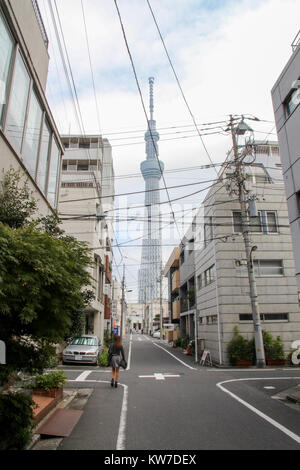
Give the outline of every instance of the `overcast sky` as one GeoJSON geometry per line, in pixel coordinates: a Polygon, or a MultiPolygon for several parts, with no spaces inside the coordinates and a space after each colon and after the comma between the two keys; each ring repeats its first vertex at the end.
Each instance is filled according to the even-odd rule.
{"type": "MultiPolygon", "coordinates": [[[[150,0],[151,5],[187,101],[200,128],[207,128],[206,123],[226,120],[231,113],[257,116],[262,122],[249,121],[257,139],[277,140],[271,97],[271,90],[291,54],[291,43],[299,29],[300,0],[150,0]]],[[[80,105],[86,134],[101,134],[109,139],[113,148],[115,175],[140,174],[140,164],[145,157],[143,138],[147,125],[115,6],[114,0],[56,0],[80,105]],[[85,15],[96,94],[95,99],[83,17],[83,10],[85,15]]],[[[216,177],[215,169],[202,169],[173,173],[169,170],[223,162],[230,147],[230,138],[219,128],[201,132],[222,132],[203,137],[207,152],[198,136],[171,69],[146,0],[119,0],[118,4],[145,104],[148,113],[148,77],[154,76],[154,117],[160,130],[159,155],[165,166],[165,182],[170,186],[209,180],[216,177]]],[[[79,133],[71,97],[63,70],[47,0],[38,0],[50,41],[49,48],[50,60],[47,95],[55,119],[61,133],[79,133]]],[[[122,246],[121,251],[126,263],[126,285],[135,291],[128,296],[129,301],[137,299],[137,273],[141,249],[122,246]]],[[[116,236],[119,243],[141,236],[142,225],[124,223],[116,226],[116,236]]],[[[116,178],[115,193],[143,190],[144,186],[142,176],[128,178],[116,178]]],[[[179,210],[190,208],[201,202],[204,192],[173,204],[182,235],[186,227],[182,226],[179,210]]],[[[197,191],[210,184],[169,190],[171,199],[197,191]]],[[[115,200],[121,206],[143,203],[143,195],[115,200]]],[[[172,250],[172,246],[163,246],[163,259],[165,262],[172,250]]],[[[165,245],[177,242],[178,234],[174,237],[163,236],[165,245]]],[[[120,251],[115,247],[115,257],[118,264],[121,260],[120,251]]],[[[163,204],[162,213],[170,212],[169,204],[163,204]]],[[[167,200],[165,191],[161,191],[161,200],[167,200]]],[[[57,19],[54,0],[50,0],[57,19]]],[[[164,215],[165,226],[169,219],[164,215]]]]}

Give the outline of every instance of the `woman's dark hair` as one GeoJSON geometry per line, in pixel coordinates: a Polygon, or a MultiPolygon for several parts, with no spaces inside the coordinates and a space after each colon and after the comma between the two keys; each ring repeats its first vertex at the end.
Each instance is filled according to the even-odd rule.
{"type": "Polygon", "coordinates": [[[119,336],[115,336],[114,339],[114,345],[115,345],[117,349],[121,349],[122,348],[122,344],[121,337],[119,336]]]}

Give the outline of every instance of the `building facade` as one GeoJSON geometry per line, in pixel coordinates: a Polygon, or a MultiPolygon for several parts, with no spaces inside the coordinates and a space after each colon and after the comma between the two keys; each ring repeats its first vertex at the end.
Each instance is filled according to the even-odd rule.
{"type": "Polygon", "coordinates": [[[112,252],[113,228],[109,211],[113,209],[114,193],[114,174],[111,147],[108,140],[96,135],[84,136],[73,135],[61,137],[65,148],[65,153],[62,164],[60,197],[59,204],[59,213],[66,233],[85,243],[92,249],[94,265],[90,270],[92,281],[91,288],[95,295],[95,299],[86,311],[86,317],[85,334],[95,334],[103,341],[104,330],[112,330],[111,306],[112,296],[112,252]]]}
{"type": "Polygon", "coordinates": [[[300,308],[300,200],[300,137],[299,133],[300,117],[300,31],[292,44],[293,52],[289,60],[272,89],[272,97],[282,164],[290,225],[295,259],[297,284],[299,304],[300,308]]]}
{"type": "Polygon", "coordinates": [[[47,49],[48,41],[36,0],[25,0],[21,2],[17,0],[0,0],[0,42],[1,46],[0,65],[0,168],[2,173],[11,169],[20,170],[24,180],[28,181],[29,188],[37,201],[40,214],[45,215],[50,215],[57,206],[59,190],[59,183],[61,160],[63,149],[58,131],[45,96],[45,91],[48,72],[49,57],[47,49]]]}
{"type": "MultiPolygon", "coordinates": [[[[236,324],[240,333],[249,339],[253,337],[253,323],[245,249],[242,234],[240,203],[231,191],[233,178],[234,166],[230,164],[230,156],[222,173],[223,179],[209,191],[196,215],[191,229],[194,241],[196,306],[197,310],[196,335],[198,342],[198,350],[208,349],[214,362],[222,364],[228,364],[227,346],[233,335],[233,329],[236,324]]],[[[257,142],[257,153],[244,159],[244,170],[246,174],[246,190],[256,198],[257,216],[250,218],[251,245],[257,249],[252,253],[258,296],[258,302],[262,328],[272,333],[274,337],[280,336],[286,352],[291,351],[291,343],[300,337],[300,322],[296,291],[295,269],[291,239],[278,144],[274,142],[257,142]]]]}

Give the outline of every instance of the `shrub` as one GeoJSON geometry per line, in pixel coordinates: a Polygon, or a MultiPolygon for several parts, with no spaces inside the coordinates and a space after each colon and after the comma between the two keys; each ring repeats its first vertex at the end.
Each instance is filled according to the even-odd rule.
{"type": "Polygon", "coordinates": [[[183,349],[187,349],[189,342],[190,341],[188,336],[184,337],[181,340],[181,346],[183,349]]]}
{"type": "Polygon", "coordinates": [[[237,360],[248,360],[253,361],[254,353],[254,339],[248,340],[239,334],[238,328],[236,325],[234,328],[234,333],[233,337],[229,343],[228,342],[227,351],[231,365],[236,365],[237,360]]]}
{"type": "Polygon", "coordinates": [[[180,347],[181,345],[181,340],[182,342],[181,338],[178,338],[174,340],[174,346],[176,347],[180,347]]]}
{"type": "Polygon", "coordinates": [[[274,338],[271,333],[267,332],[266,330],[262,330],[265,355],[266,359],[274,360],[277,359],[285,359],[285,356],[283,344],[280,338],[280,335],[275,338],[274,338]]]}
{"type": "Polygon", "coordinates": [[[30,397],[22,393],[17,393],[9,392],[0,394],[0,450],[22,450],[28,445],[32,437],[33,425],[33,413],[32,408],[33,402],[30,397]]]}
{"type": "Polygon", "coordinates": [[[100,366],[104,367],[108,367],[109,366],[108,355],[108,349],[104,347],[100,355],[99,356],[98,362],[100,366]]]}
{"type": "Polygon", "coordinates": [[[42,389],[48,391],[52,388],[59,388],[63,387],[67,379],[63,371],[55,371],[57,372],[53,372],[46,374],[41,374],[37,375],[32,383],[32,388],[37,389],[42,389]]]}

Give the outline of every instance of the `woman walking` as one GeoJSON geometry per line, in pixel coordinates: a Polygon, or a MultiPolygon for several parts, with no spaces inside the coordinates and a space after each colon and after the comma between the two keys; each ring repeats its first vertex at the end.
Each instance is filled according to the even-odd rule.
{"type": "Polygon", "coordinates": [[[110,346],[109,351],[108,359],[110,364],[112,368],[112,372],[111,387],[113,387],[117,388],[118,384],[119,376],[119,372],[122,359],[124,361],[125,369],[127,365],[126,363],[124,351],[121,340],[121,336],[115,336],[114,339],[114,343],[110,346]]]}

